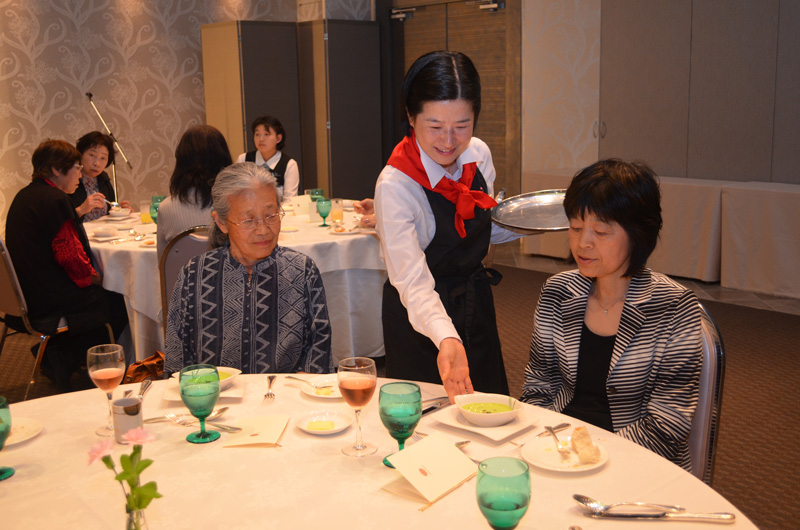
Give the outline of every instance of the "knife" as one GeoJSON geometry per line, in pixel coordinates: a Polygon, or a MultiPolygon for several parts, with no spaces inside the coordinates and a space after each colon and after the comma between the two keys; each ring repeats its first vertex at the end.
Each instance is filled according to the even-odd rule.
{"type": "Polygon", "coordinates": [[[445,407],[450,405],[449,400],[446,400],[441,402],[435,403],[431,406],[424,409],[423,410],[421,414],[423,416],[429,413],[437,410],[440,408],[445,407]]]}
{"type": "Polygon", "coordinates": [[[699,521],[714,522],[727,524],[731,524],[735,522],[735,515],[731,513],[693,513],[677,512],[645,513],[596,512],[583,512],[587,517],[598,518],[613,518],[628,519],[651,520],[676,520],[699,521]]]}

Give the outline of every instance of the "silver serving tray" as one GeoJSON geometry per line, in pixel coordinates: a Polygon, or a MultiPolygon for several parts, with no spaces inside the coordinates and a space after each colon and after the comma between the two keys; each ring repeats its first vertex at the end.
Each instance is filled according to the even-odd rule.
{"type": "Polygon", "coordinates": [[[567,230],[570,224],[562,207],[566,189],[555,189],[527,193],[506,199],[499,203],[492,211],[492,220],[502,227],[521,234],[530,235],[567,230]]]}

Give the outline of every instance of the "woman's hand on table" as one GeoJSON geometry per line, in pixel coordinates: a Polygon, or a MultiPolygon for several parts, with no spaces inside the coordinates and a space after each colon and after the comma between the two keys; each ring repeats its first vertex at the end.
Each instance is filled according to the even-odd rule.
{"type": "Polygon", "coordinates": [[[466,353],[462,343],[458,339],[450,337],[443,340],[440,345],[437,360],[438,369],[446,392],[451,404],[455,403],[454,396],[462,394],[473,393],[473,387],[469,375],[469,368],[466,353]]]}
{"type": "Polygon", "coordinates": [[[359,214],[370,215],[374,215],[375,212],[374,207],[374,200],[369,198],[358,201],[354,201],[353,204],[354,211],[359,214]]]}
{"type": "Polygon", "coordinates": [[[367,215],[363,215],[359,221],[358,226],[364,228],[375,228],[376,224],[376,218],[372,213],[367,215]]]}
{"type": "Polygon", "coordinates": [[[105,196],[101,193],[97,192],[87,196],[86,200],[82,204],[76,208],[78,215],[82,217],[88,213],[92,210],[96,208],[100,208],[105,206],[105,196]]]}

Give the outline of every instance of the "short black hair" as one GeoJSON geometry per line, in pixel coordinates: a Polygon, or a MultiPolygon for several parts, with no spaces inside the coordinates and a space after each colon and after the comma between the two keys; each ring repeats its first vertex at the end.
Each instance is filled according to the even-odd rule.
{"type": "Polygon", "coordinates": [[[566,192],[563,206],[568,219],[584,218],[588,211],[604,222],[616,222],[625,230],[630,240],[631,248],[629,266],[623,276],[631,277],[642,270],[656,245],[662,224],[660,200],[660,189],[653,170],[644,161],[634,161],[628,162],[613,158],[599,161],[581,170],[572,180],[566,192]]]}
{"type": "Polygon", "coordinates": [[[405,77],[402,88],[402,100],[404,108],[402,127],[405,135],[410,137],[411,129],[407,116],[417,116],[426,102],[436,101],[465,100],[471,104],[474,114],[473,128],[477,127],[477,122],[481,107],[481,90],[480,77],[472,61],[464,53],[453,51],[435,51],[423,55],[416,60],[409,69],[405,77]]]}
{"type": "Polygon", "coordinates": [[[83,155],[87,151],[90,149],[101,145],[107,148],[108,152],[108,158],[106,167],[114,163],[115,155],[114,141],[110,136],[99,131],[92,131],[79,138],[76,145],[77,150],[83,155]]]}
{"type": "Polygon", "coordinates": [[[80,163],[81,153],[73,146],[67,142],[60,140],[46,139],[37,147],[32,155],[32,162],[33,168],[32,179],[48,179],[52,177],[52,171],[65,173],[72,169],[75,165],[80,163]]]}
{"type": "Polygon", "coordinates": [[[281,135],[281,141],[276,146],[278,150],[282,150],[284,147],[286,139],[286,134],[283,126],[279,119],[270,115],[260,116],[253,121],[251,129],[253,134],[255,134],[256,129],[259,125],[263,125],[268,130],[271,128],[275,133],[281,135]]]}
{"type": "Polygon", "coordinates": [[[226,140],[220,131],[213,126],[205,125],[198,125],[188,128],[181,138],[175,152],[176,164],[170,179],[169,187],[170,195],[185,203],[193,202],[204,208],[211,206],[212,202],[211,191],[217,175],[222,169],[232,164],[232,160],[226,140]]]}

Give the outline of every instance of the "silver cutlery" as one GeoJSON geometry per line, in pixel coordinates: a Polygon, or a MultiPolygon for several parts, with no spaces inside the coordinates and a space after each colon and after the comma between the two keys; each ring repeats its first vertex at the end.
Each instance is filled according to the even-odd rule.
{"type": "MultiPolygon", "coordinates": [[[[187,427],[191,427],[200,421],[193,417],[191,419],[181,416],[176,415],[170,411],[164,413],[166,418],[179,425],[187,427]]],[[[240,432],[242,429],[238,427],[217,423],[213,423],[206,421],[206,423],[210,426],[225,432],[240,432]]]]}
{"type": "Polygon", "coordinates": [[[141,401],[150,388],[152,384],[152,380],[148,379],[144,379],[140,384],[138,395],[138,396],[141,401]]]}
{"type": "Polygon", "coordinates": [[[648,514],[644,513],[592,512],[584,512],[584,516],[595,518],[614,518],[634,520],[665,520],[688,521],[699,521],[731,524],[735,522],[735,514],[725,512],[719,513],[697,513],[675,512],[664,512],[648,514]]]}
{"type": "Polygon", "coordinates": [[[108,200],[104,198],[104,200],[107,204],[113,208],[120,208],[120,204],[118,202],[108,201],[108,200]]]}
{"type": "Polygon", "coordinates": [[[329,384],[323,385],[317,385],[305,379],[290,375],[286,375],[286,379],[296,380],[302,382],[311,386],[316,390],[330,388],[334,385],[329,384]]]}
{"type": "MultiPolygon", "coordinates": [[[[229,408],[228,406],[213,410],[211,414],[206,418],[206,421],[211,421],[217,418],[222,416],[229,408]]],[[[157,417],[149,418],[144,420],[144,423],[159,423],[172,421],[165,416],[159,416],[157,417]]]]}
{"type": "Polygon", "coordinates": [[[624,506],[650,507],[662,512],[667,511],[681,512],[686,511],[684,507],[677,505],[669,505],[649,503],[639,502],[629,502],[625,501],[608,504],[604,504],[588,496],[579,494],[573,494],[573,499],[584,507],[595,513],[603,513],[615,507],[624,506]]]}
{"type": "Polygon", "coordinates": [[[562,460],[570,459],[570,450],[562,446],[562,445],[557,436],[555,432],[551,426],[545,426],[545,428],[553,438],[556,445],[558,451],[562,459],[562,460]]]}
{"type": "Polygon", "coordinates": [[[123,398],[127,398],[131,396],[133,392],[133,390],[125,390],[123,394],[123,398]]]}
{"type": "MultiPolygon", "coordinates": [[[[570,423],[561,423],[557,425],[552,427],[553,431],[555,432],[559,432],[566,429],[570,427],[570,423]]],[[[536,435],[536,439],[544,436],[548,436],[551,434],[546,430],[536,435]]]]}
{"type": "MultiPolygon", "coordinates": [[[[415,431],[412,435],[412,440],[419,441],[423,439],[428,434],[415,431]]],[[[471,442],[470,440],[463,440],[461,441],[454,442],[455,447],[463,451],[463,448],[471,442]]],[[[465,453],[465,455],[469,457],[472,461],[476,463],[480,463],[481,461],[473,458],[465,453]]]]}
{"type": "Polygon", "coordinates": [[[276,378],[276,375],[268,375],[268,389],[264,396],[264,399],[262,400],[262,404],[265,402],[272,402],[276,396],[272,389],[273,384],[276,378]]]}

